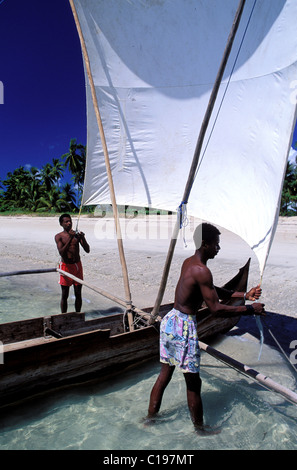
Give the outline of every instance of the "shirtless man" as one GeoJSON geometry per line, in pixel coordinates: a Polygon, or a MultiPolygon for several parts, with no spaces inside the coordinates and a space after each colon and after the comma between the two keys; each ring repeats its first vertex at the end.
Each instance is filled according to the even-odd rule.
{"type": "MultiPolygon", "coordinates": [[[[75,232],[72,228],[72,221],[69,214],[62,214],[59,219],[59,223],[63,227],[63,231],[59,233],[55,236],[55,240],[61,258],[60,269],[69,273],[83,280],[83,271],[79,251],[79,246],[80,244],[87,253],[90,253],[90,248],[85,238],[85,234],[82,232],[75,232]]],[[[67,313],[69,290],[70,286],[73,285],[75,294],[75,311],[80,313],[82,304],[82,298],[81,294],[82,290],[82,285],[68,277],[61,274],[59,282],[62,290],[61,303],[61,313],[67,313]]]]}
{"type": "Polygon", "coordinates": [[[211,272],[207,266],[207,261],[215,257],[220,249],[219,229],[210,224],[204,223],[197,227],[194,233],[194,240],[196,248],[194,255],[184,261],[175,293],[174,307],[162,320],[160,328],[160,351],[161,371],[151,392],[147,419],[148,423],[159,411],[164,391],[171,379],[176,365],[184,374],[187,390],[187,400],[190,413],[195,429],[198,433],[205,432],[205,428],[203,424],[203,408],[200,393],[201,389],[200,368],[200,354],[198,341],[196,313],[204,300],[212,315],[219,317],[230,317],[240,315],[264,315],[264,303],[253,303],[252,305],[232,306],[225,305],[219,302],[219,298],[224,299],[232,297],[245,298],[246,300],[255,301],[262,295],[260,286],[254,287],[248,293],[227,291],[223,289],[219,289],[214,286],[211,272]]]}

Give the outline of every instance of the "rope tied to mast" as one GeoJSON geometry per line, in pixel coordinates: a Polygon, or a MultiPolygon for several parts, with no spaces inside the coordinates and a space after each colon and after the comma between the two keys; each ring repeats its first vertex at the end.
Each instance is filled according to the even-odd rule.
{"type": "Polygon", "coordinates": [[[254,318],[255,316],[256,323],[258,327],[260,335],[260,348],[258,357],[258,361],[259,361],[262,353],[262,351],[264,340],[264,335],[263,326],[260,318],[259,315],[255,315],[254,318]]]}
{"type": "Polygon", "coordinates": [[[187,203],[186,201],[182,201],[177,210],[177,215],[179,219],[179,225],[180,229],[183,229],[183,238],[185,249],[187,246],[185,235],[185,229],[189,222],[187,215],[187,203]]]}

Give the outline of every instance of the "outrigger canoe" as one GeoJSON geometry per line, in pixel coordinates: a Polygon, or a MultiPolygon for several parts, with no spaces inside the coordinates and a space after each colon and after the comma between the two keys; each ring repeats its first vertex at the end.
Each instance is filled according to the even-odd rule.
{"type": "MultiPolygon", "coordinates": [[[[73,312],[18,321],[0,325],[0,339],[3,344],[2,364],[0,364],[0,402],[2,406],[34,395],[70,384],[96,379],[102,379],[111,373],[119,372],[128,367],[153,358],[157,357],[159,352],[159,321],[149,326],[143,317],[136,318],[134,331],[128,331],[127,320],[125,313],[120,313],[94,319],[86,319],[85,313],[77,313],[73,312]]],[[[199,338],[205,340],[217,334],[226,332],[236,325],[240,317],[228,318],[214,318],[206,307],[198,311],[199,338]]],[[[250,259],[245,266],[241,268],[236,276],[223,286],[227,289],[239,291],[246,291],[248,278],[250,259]]],[[[163,316],[173,307],[173,303],[160,306],[159,318],[163,316]]],[[[229,299],[228,304],[243,304],[243,299],[229,299]]],[[[153,308],[147,308],[143,310],[149,315],[153,308]]]]}

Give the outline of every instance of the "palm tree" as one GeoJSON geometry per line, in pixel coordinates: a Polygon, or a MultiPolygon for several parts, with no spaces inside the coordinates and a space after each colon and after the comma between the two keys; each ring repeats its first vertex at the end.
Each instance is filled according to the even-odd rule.
{"type": "Polygon", "coordinates": [[[26,207],[26,203],[27,197],[26,188],[31,184],[33,175],[30,175],[29,171],[25,170],[22,166],[13,171],[13,173],[9,172],[6,179],[2,182],[6,189],[3,195],[2,200],[4,203],[6,209],[12,209],[12,210],[17,208],[26,207]]]}
{"type": "Polygon", "coordinates": [[[71,204],[67,201],[65,197],[56,187],[52,186],[48,192],[40,197],[38,203],[38,212],[47,211],[58,211],[60,212],[69,211],[72,209],[71,204]]]}
{"type": "Polygon", "coordinates": [[[76,197],[75,192],[69,183],[67,183],[63,186],[61,194],[61,198],[67,202],[72,208],[77,210],[77,207],[75,203],[76,197]]]}
{"type": "Polygon", "coordinates": [[[69,169],[73,176],[72,178],[74,182],[78,189],[78,204],[79,206],[79,201],[81,197],[82,192],[82,188],[84,180],[85,167],[86,155],[86,147],[81,144],[77,144],[76,139],[71,139],[70,141],[68,153],[64,154],[61,158],[65,160],[65,167],[69,169]]]}
{"type": "Polygon", "coordinates": [[[83,172],[85,163],[85,147],[81,144],[77,144],[76,139],[71,139],[69,146],[69,151],[60,158],[65,159],[65,165],[76,179],[76,184],[81,176],[83,172]]]}
{"type": "Polygon", "coordinates": [[[53,159],[52,164],[48,163],[40,170],[34,167],[29,170],[20,167],[12,173],[8,173],[6,180],[1,181],[0,190],[0,210],[27,209],[31,211],[50,210],[66,211],[77,210],[79,203],[75,203],[76,198],[80,201],[84,176],[86,153],[86,148],[81,144],[77,144],[76,139],[70,139],[69,152],[65,154],[59,159],[53,159]],[[63,173],[66,166],[72,174],[72,179],[74,183],[74,188],[78,188],[78,194],[75,193],[75,189],[68,183],[60,190],[58,185],[59,181],[63,176],[63,173]]]}
{"type": "Polygon", "coordinates": [[[19,207],[25,207],[31,211],[35,212],[38,207],[38,203],[42,193],[42,182],[39,170],[35,167],[31,167],[28,173],[29,177],[29,181],[23,189],[23,195],[25,196],[24,205],[19,207]]]}
{"type": "Polygon", "coordinates": [[[42,167],[42,168],[40,173],[43,180],[43,182],[47,191],[49,191],[52,186],[59,181],[63,174],[63,163],[58,159],[53,159],[53,164],[48,163],[42,167]]]}
{"type": "Polygon", "coordinates": [[[288,162],[287,165],[286,173],[283,187],[282,192],[281,205],[281,209],[280,214],[284,216],[296,215],[297,211],[297,164],[295,165],[294,163],[288,162]]]}

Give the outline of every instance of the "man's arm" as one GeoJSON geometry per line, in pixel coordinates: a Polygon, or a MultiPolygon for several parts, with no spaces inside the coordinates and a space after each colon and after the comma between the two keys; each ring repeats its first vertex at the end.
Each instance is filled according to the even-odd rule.
{"type": "MultiPolygon", "coordinates": [[[[204,300],[211,313],[216,316],[231,317],[239,315],[264,314],[264,304],[258,303],[252,304],[252,309],[250,305],[246,306],[232,306],[223,304],[219,302],[219,298],[216,289],[213,284],[213,281],[211,273],[208,268],[205,268],[202,273],[201,272],[197,281],[199,283],[201,292],[204,300]]],[[[243,298],[244,293],[241,293],[243,298]]]]}
{"type": "MultiPolygon", "coordinates": [[[[235,292],[221,287],[214,286],[217,293],[219,299],[224,300],[228,300],[232,297],[235,292]]],[[[244,294],[243,292],[242,295],[244,294]]]]}
{"type": "Polygon", "coordinates": [[[255,287],[254,287],[247,292],[244,292],[232,291],[222,288],[215,286],[216,291],[220,300],[228,300],[232,297],[233,298],[243,298],[246,300],[254,301],[259,299],[262,293],[262,290],[259,283],[259,285],[255,287]]]}
{"type": "Polygon", "coordinates": [[[90,247],[85,238],[85,234],[82,232],[80,232],[75,235],[78,237],[78,238],[81,245],[85,251],[85,252],[89,253],[90,251],[90,247]]]}

